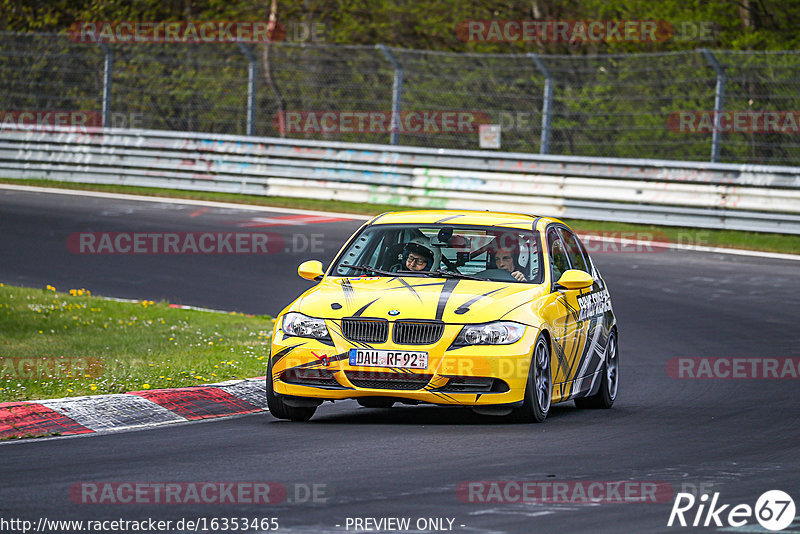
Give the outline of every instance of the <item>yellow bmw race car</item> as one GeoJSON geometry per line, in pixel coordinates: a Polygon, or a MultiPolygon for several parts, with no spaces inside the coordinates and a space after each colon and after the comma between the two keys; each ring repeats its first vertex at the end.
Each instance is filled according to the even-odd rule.
{"type": "Polygon", "coordinates": [[[312,417],[317,407],[326,400],[354,399],[366,407],[390,407],[395,403],[469,406],[478,413],[507,416],[515,422],[543,422],[553,404],[573,399],[578,407],[610,408],[618,391],[617,327],[607,287],[577,235],[557,219],[508,213],[422,210],[381,214],[363,225],[342,248],[326,272],[319,261],[306,261],[297,269],[301,277],[320,282],[289,304],[276,319],[267,376],[267,399],[270,412],[277,418],[304,421],[312,417]]]}

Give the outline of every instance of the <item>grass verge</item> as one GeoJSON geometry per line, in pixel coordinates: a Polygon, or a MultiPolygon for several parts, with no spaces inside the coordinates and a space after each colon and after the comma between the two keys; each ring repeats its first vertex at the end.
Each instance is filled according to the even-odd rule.
{"type": "MultiPolygon", "coordinates": [[[[607,233],[614,237],[632,238],[651,235],[657,240],[696,246],[722,247],[794,254],[800,254],[800,236],[769,233],[690,228],[565,219],[564,221],[578,231],[596,233],[607,233]]],[[[233,194],[113,185],[83,184],[50,180],[0,179],[0,183],[62,188],[66,189],[100,191],[162,197],[218,201],[286,208],[328,211],[366,215],[375,215],[388,211],[404,211],[418,209],[404,206],[320,200],[233,194]]]]}
{"type": "Polygon", "coordinates": [[[115,393],[147,389],[190,386],[265,375],[272,325],[270,316],[250,316],[173,308],[166,302],[139,301],[135,303],[114,301],[93,296],[86,290],[76,288],[62,294],[49,285],[46,289],[21,288],[0,283],[0,402],[115,393]]]}

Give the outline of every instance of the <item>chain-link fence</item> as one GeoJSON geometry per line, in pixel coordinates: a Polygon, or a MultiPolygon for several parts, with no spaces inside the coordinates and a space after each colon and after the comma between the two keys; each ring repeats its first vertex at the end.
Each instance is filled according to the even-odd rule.
{"type": "Polygon", "coordinates": [[[4,120],[17,120],[21,112],[86,111],[98,114],[107,126],[288,137],[468,149],[479,149],[478,123],[501,125],[501,150],[566,155],[655,158],[685,160],[800,165],[800,52],[697,51],[634,55],[562,56],[462,54],[362,46],[274,44],[203,43],[199,44],[79,44],[64,35],[0,33],[0,109],[4,120]]]}

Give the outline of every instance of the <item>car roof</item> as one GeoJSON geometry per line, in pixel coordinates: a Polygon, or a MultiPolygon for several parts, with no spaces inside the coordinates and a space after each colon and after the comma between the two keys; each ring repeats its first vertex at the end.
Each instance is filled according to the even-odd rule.
{"type": "Polygon", "coordinates": [[[556,219],[549,217],[540,217],[533,215],[503,212],[461,210],[411,210],[413,211],[388,212],[377,216],[371,220],[369,224],[437,224],[448,223],[453,224],[498,226],[519,229],[531,229],[536,220],[542,220],[546,223],[553,222],[561,222],[556,219]]]}

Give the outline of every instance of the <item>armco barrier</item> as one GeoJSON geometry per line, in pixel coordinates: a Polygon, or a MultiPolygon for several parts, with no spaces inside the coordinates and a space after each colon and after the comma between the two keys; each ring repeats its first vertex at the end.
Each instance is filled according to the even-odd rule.
{"type": "Polygon", "coordinates": [[[800,167],[761,166],[670,161],[553,156],[487,151],[472,151],[250,137],[152,130],[90,129],[83,131],[54,127],[17,127],[5,125],[0,130],[0,176],[8,178],[41,179],[75,182],[126,185],[389,204],[430,208],[495,209],[570,218],[800,234],[800,167]]]}

